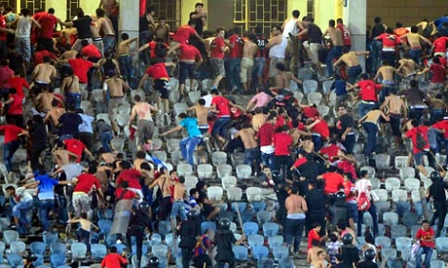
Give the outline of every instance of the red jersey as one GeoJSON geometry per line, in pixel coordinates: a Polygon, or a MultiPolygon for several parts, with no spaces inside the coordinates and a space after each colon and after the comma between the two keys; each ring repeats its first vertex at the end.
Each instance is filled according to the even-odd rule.
{"type": "Polygon", "coordinates": [[[306,107],[302,109],[302,113],[304,117],[308,118],[312,118],[318,116],[319,114],[318,109],[313,106],[309,106],[311,107],[306,107]]]}
{"type": "Polygon", "coordinates": [[[40,31],[40,37],[48,39],[52,39],[54,30],[56,25],[58,22],[57,18],[54,15],[46,13],[43,13],[41,17],[40,15],[38,21],[39,22],[41,26],[40,31]]]}
{"type": "Polygon", "coordinates": [[[217,115],[217,117],[230,117],[229,100],[222,96],[214,96],[212,100],[211,105],[215,105],[216,109],[220,112],[217,115]]]}
{"type": "Polygon", "coordinates": [[[7,124],[5,125],[1,125],[0,127],[0,131],[4,131],[4,144],[14,141],[18,139],[18,134],[25,130],[13,124],[7,124]]]}
{"type": "Polygon", "coordinates": [[[219,37],[218,37],[214,39],[211,44],[211,49],[210,58],[214,58],[223,59],[224,57],[224,52],[222,52],[221,48],[225,47],[225,43],[223,38],[219,37]]]}
{"type": "Polygon", "coordinates": [[[128,263],[126,259],[124,257],[117,253],[108,253],[103,259],[101,263],[101,267],[120,267],[124,266],[121,264],[126,264],[128,263]]]}
{"type": "Polygon", "coordinates": [[[343,42],[344,46],[350,46],[351,44],[351,34],[349,28],[342,24],[338,24],[337,27],[337,28],[341,30],[342,34],[343,42]]]}
{"type": "Polygon", "coordinates": [[[433,41],[434,51],[436,53],[446,53],[446,48],[447,48],[446,44],[448,41],[448,37],[440,37],[433,41]]]}
{"type": "Polygon", "coordinates": [[[275,129],[284,125],[286,125],[290,128],[292,128],[292,122],[290,121],[286,121],[284,117],[280,115],[278,116],[277,117],[277,122],[274,128],[275,129]]]}
{"type": "MultiPolygon", "coordinates": [[[[0,28],[6,28],[6,23],[5,19],[3,15],[0,15],[0,28]]],[[[6,32],[0,31],[0,41],[6,41],[7,36],[6,32]]]]}
{"type": "Polygon", "coordinates": [[[13,88],[16,90],[17,95],[24,96],[23,89],[23,87],[30,89],[30,87],[26,80],[24,78],[20,77],[12,77],[8,79],[8,82],[11,86],[13,88]]]}
{"type": "Polygon", "coordinates": [[[296,169],[297,168],[304,164],[308,162],[306,157],[300,157],[302,158],[298,158],[294,163],[293,165],[296,169]]]}
{"type": "Polygon", "coordinates": [[[169,81],[169,76],[166,68],[165,63],[161,62],[163,63],[159,63],[152,65],[148,68],[147,69],[145,73],[147,74],[155,80],[157,80],[161,79],[169,81]]]}
{"type": "Polygon", "coordinates": [[[91,191],[94,186],[97,189],[101,189],[101,185],[98,179],[98,178],[91,174],[86,173],[82,173],[77,177],[78,181],[74,188],[74,192],[83,192],[87,194],[91,191]]]}
{"type": "Polygon", "coordinates": [[[15,94],[11,94],[9,97],[13,99],[13,101],[10,105],[8,110],[8,114],[13,115],[23,115],[23,105],[22,101],[23,101],[24,97],[23,95],[15,94]]]}
{"type": "Polygon", "coordinates": [[[338,154],[339,149],[340,151],[340,146],[339,148],[336,144],[332,144],[328,146],[323,148],[320,150],[321,154],[326,155],[327,155],[330,162],[333,162],[337,160],[335,158],[338,154]]]}
{"type": "Polygon", "coordinates": [[[438,122],[431,126],[433,127],[433,128],[441,130],[445,130],[444,134],[444,138],[447,139],[448,139],[448,120],[443,120],[438,122]]]}
{"type": "Polygon", "coordinates": [[[430,144],[428,138],[428,132],[429,128],[426,126],[417,126],[419,127],[415,127],[405,133],[406,137],[410,138],[412,142],[413,148],[413,153],[416,154],[420,152],[429,150],[430,146],[430,144]],[[423,149],[423,150],[417,148],[417,133],[421,133],[421,134],[426,142],[426,144],[423,149]]]}
{"type": "Polygon", "coordinates": [[[229,43],[234,46],[230,51],[229,58],[241,58],[242,56],[243,46],[242,39],[237,35],[235,34],[229,37],[229,43]]]}
{"type": "Polygon", "coordinates": [[[178,47],[180,47],[180,61],[194,60],[198,59],[202,59],[202,56],[198,49],[192,45],[184,44],[182,44],[178,47]]]}
{"type": "Polygon", "coordinates": [[[344,192],[346,195],[346,202],[353,201],[357,200],[356,199],[355,189],[355,185],[350,181],[348,181],[343,183],[344,188],[344,192]]]}
{"type": "Polygon", "coordinates": [[[445,82],[446,72],[445,67],[440,64],[433,63],[432,65],[431,63],[430,70],[432,71],[433,75],[431,81],[433,83],[443,83],[445,82]]]}
{"type": "Polygon", "coordinates": [[[345,173],[349,173],[351,174],[353,179],[355,179],[357,178],[356,171],[355,167],[353,163],[349,161],[344,159],[345,160],[340,160],[337,165],[338,169],[341,169],[345,175],[345,173]]]}
{"type": "Polygon", "coordinates": [[[265,37],[265,36],[261,34],[257,34],[255,37],[255,44],[256,44],[258,48],[257,52],[256,57],[259,57],[266,58],[266,51],[265,47],[268,42],[265,37]]]}
{"type": "Polygon", "coordinates": [[[64,141],[64,143],[68,151],[78,156],[76,162],[79,163],[81,159],[83,153],[86,148],[86,147],[82,141],[75,139],[68,139],[64,141]]]}
{"type": "Polygon", "coordinates": [[[381,40],[383,44],[383,47],[387,47],[389,48],[393,47],[394,49],[399,43],[400,45],[401,40],[399,37],[391,34],[383,33],[376,38],[380,40],[381,40]]]}
{"type": "Polygon", "coordinates": [[[259,130],[256,135],[259,141],[261,147],[262,146],[267,146],[272,145],[272,140],[274,133],[274,126],[270,123],[264,123],[259,129],[259,130]]]}
{"type": "Polygon", "coordinates": [[[46,50],[42,50],[34,53],[34,59],[35,65],[36,65],[40,64],[44,62],[43,59],[45,56],[49,56],[52,59],[57,60],[57,57],[52,53],[46,50]]]}
{"type": "Polygon", "coordinates": [[[312,132],[317,133],[321,135],[322,139],[326,140],[330,135],[330,131],[328,125],[326,121],[322,119],[317,119],[321,121],[312,127],[314,128],[311,129],[312,132]]]}
{"type": "Polygon", "coordinates": [[[102,57],[101,53],[96,46],[92,44],[88,44],[88,45],[82,48],[81,51],[81,55],[84,55],[88,57],[86,58],[94,58],[98,59],[102,57]]]}
{"type": "Polygon", "coordinates": [[[338,173],[334,172],[328,172],[322,175],[324,182],[325,180],[325,185],[324,190],[325,194],[334,194],[338,192],[343,186],[344,181],[343,176],[338,173]]]}
{"type": "Polygon", "coordinates": [[[129,186],[128,187],[136,189],[142,189],[139,178],[140,178],[141,174],[141,172],[135,169],[130,169],[126,170],[122,170],[116,181],[117,186],[118,185],[123,181],[127,181],[129,186]]]}
{"type": "Polygon", "coordinates": [[[410,32],[408,31],[410,30],[405,29],[407,28],[402,27],[400,28],[398,28],[393,31],[393,34],[400,37],[410,32]]]}
{"type": "Polygon", "coordinates": [[[372,102],[378,102],[378,99],[376,89],[381,89],[381,85],[376,85],[373,81],[369,80],[362,80],[358,82],[359,88],[360,86],[359,96],[363,101],[372,102]]]}
{"type": "Polygon", "coordinates": [[[173,38],[174,41],[179,43],[182,44],[186,44],[190,38],[190,37],[196,33],[196,31],[194,28],[189,25],[186,25],[179,27],[175,34],[173,38]]]}
{"type": "Polygon", "coordinates": [[[318,233],[313,229],[312,228],[309,232],[308,237],[308,249],[312,248],[312,242],[315,241],[320,241],[320,237],[318,233]]]}
{"type": "Polygon", "coordinates": [[[421,228],[417,231],[416,235],[416,239],[420,240],[420,245],[423,247],[427,247],[434,248],[435,246],[435,242],[423,241],[426,240],[434,239],[435,232],[434,231],[430,226],[429,229],[426,231],[421,228]]]}
{"type": "Polygon", "coordinates": [[[280,133],[275,133],[273,137],[274,149],[274,155],[277,156],[289,156],[290,154],[289,149],[293,142],[292,136],[284,132],[278,132],[280,133]]]}
{"type": "MultiPolygon", "coordinates": [[[[153,41],[149,41],[151,42],[148,42],[150,53],[150,58],[155,59],[153,58],[158,58],[158,56],[156,54],[156,47],[158,43],[159,42],[153,41]]],[[[163,45],[167,48],[167,52],[169,50],[169,46],[167,44],[163,43],[163,45]]]]}
{"type": "Polygon", "coordinates": [[[87,84],[88,80],[87,73],[89,69],[93,66],[93,63],[87,60],[85,60],[81,58],[78,58],[74,59],[69,59],[68,62],[73,70],[74,75],[78,76],[79,80],[79,82],[83,84],[87,84]]]}
{"type": "Polygon", "coordinates": [[[115,195],[116,199],[118,199],[123,200],[121,199],[126,199],[130,200],[135,199],[136,195],[137,194],[129,190],[122,188],[117,188],[115,191],[115,195]],[[127,191],[124,193],[122,192],[127,191]]]}

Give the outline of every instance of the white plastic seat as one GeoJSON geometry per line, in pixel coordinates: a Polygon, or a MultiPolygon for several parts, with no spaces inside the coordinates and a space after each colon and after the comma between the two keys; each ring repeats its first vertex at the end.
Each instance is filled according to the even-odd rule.
{"type": "Polygon", "coordinates": [[[155,150],[160,150],[162,148],[163,142],[161,139],[155,138],[152,141],[152,149],[155,150]]]}
{"type": "Polygon", "coordinates": [[[412,201],[414,204],[418,202],[422,202],[421,201],[420,191],[418,190],[413,190],[411,193],[411,197],[412,201]]]}
{"type": "Polygon", "coordinates": [[[328,106],[324,105],[318,105],[317,107],[318,113],[319,111],[320,116],[324,117],[327,116],[330,110],[330,108],[328,106]]]}
{"type": "Polygon", "coordinates": [[[321,103],[323,97],[321,93],[317,92],[312,92],[308,94],[307,95],[308,102],[310,105],[313,104],[317,106],[321,103]]]}
{"type": "Polygon", "coordinates": [[[381,185],[381,181],[377,178],[372,178],[374,179],[371,179],[372,188],[373,190],[378,189],[380,189],[381,185]]]}
{"type": "Polygon", "coordinates": [[[231,156],[231,158],[232,166],[235,167],[239,165],[244,164],[244,160],[245,158],[244,153],[242,153],[236,152],[238,153],[233,153],[231,156]]]}
{"type": "Polygon", "coordinates": [[[158,159],[164,162],[168,161],[167,160],[167,153],[165,151],[161,150],[157,151],[153,151],[152,153],[152,157],[153,156],[158,159]]]}
{"type": "Polygon", "coordinates": [[[205,79],[201,81],[201,83],[202,91],[207,92],[209,91],[211,86],[213,82],[213,80],[211,79],[205,79]]]}
{"type": "Polygon", "coordinates": [[[258,212],[257,213],[257,220],[260,225],[264,224],[265,222],[269,222],[271,221],[273,216],[273,212],[269,211],[260,211],[258,212]]]}
{"type": "Polygon", "coordinates": [[[425,189],[428,189],[432,184],[433,183],[431,179],[422,179],[423,184],[425,189]]]}
{"type": "Polygon", "coordinates": [[[388,178],[387,178],[385,182],[385,186],[386,190],[390,192],[392,191],[400,188],[401,182],[398,178],[392,177],[388,178]]]}
{"type": "Polygon", "coordinates": [[[305,66],[306,67],[299,68],[298,73],[298,79],[302,81],[311,80],[313,76],[313,74],[309,68],[305,66]]]}
{"type": "Polygon", "coordinates": [[[334,107],[336,105],[337,97],[336,93],[334,91],[330,93],[328,105],[332,107],[334,107]]]}
{"type": "Polygon", "coordinates": [[[405,190],[401,189],[396,189],[392,191],[392,198],[393,202],[406,202],[407,200],[407,192],[405,190]]]}
{"type": "Polygon", "coordinates": [[[22,241],[12,241],[10,245],[10,249],[11,253],[20,254],[24,253],[26,249],[26,244],[22,241]]]}
{"type": "Polygon", "coordinates": [[[201,164],[197,166],[197,170],[199,179],[212,178],[213,173],[213,169],[212,165],[208,164],[201,164]]]}
{"type": "Polygon", "coordinates": [[[235,201],[240,201],[242,198],[243,192],[241,188],[237,187],[231,187],[227,189],[227,196],[228,200],[235,201]]]}
{"type": "Polygon", "coordinates": [[[131,111],[131,106],[128,104],[123,104],[119,106],[118,106],[117,110],[118,114],[125,114],[129,115],[131,111]]]}
{"type": "Polygon", "coordinates": [[[303,81],[303,89],[304,93],[308,95],[310,93],[316,93],[318,90],[318,82],[314,80],[307,80],[303,81]]]}
{"type": "Polygon", "coordinates": [[[187,164],[179,164],[177,167],[177,172],[178,176],[184,176],[184,177],[192,175],[193,171],[191,165],[187,164]]]}
{"type": "Polygon", "coordinates": [[[365,166],[361,167],[360,171],[364,171],[363,170],[367,171],[368,174],[370,179],[375,178],[376,173],[375,168],[368,166],[365,166]]]}
{"type": "Polygon", "coordinates": [[[376,161],[376,167],[379,169],[383,170],[390,169],[390,165],[391,157],[389,154],[378,154],[375,159],[376,161]]]}
{"type": "Polygon", "coordinates": [[[413,178],[406,178],[404,182],[405,189],[410,192],[414,190],[419,190],[420,188],[420,180],[413,178]]]}
{"type": "Polygon", "coordinates": [[[412,244],[412,239],[407,237],[397,237],[395,240],[395,242],[397,250],[402,251],[402,250],[407,248],[411,248],[412,244]]]}
{"type": "Polygon", "coordinates": [[[302,92],[298,91],[293,91],[293,94],[294,98],[299,102],[297,103],[301,103],[303,99],[304,96],[302,92]]]}
{"type": "Polygon", "coordinates": [[[391,239],[389,237],[383,236],[379,236],[375,238],[375,246],[384,248],[388,248],[388,250],[391,246],[391,239]]]}
{"type": "Polygon", "coordinates": [[[260,201],[262,198],[262,192],[261,188],[257,187],[248,187],[246,190],[246,194],[248,202],[260,201]]]}
{"type": "Polygon", "coordinates": [[[252,169],[251,166],[242,164],[244,165],[238,165],[236,168],[236,174],[238,179],[246,179],[250,178],[252,173],[252,169]]]}
{"type": "Polygon", "coordinates": [[[217,166],[217,174],[219,178],[223,178],[227,176],[231,176],[232,174],[232,169],[231,165],[226,164],[222,164],[217,166]]]}
{"type": "Polygon", "coordinates": [[[13,242],[18,240],[19,239],[19,235],[17,231],[11,230],[7,230],[3,232],[3,239],[6,245],[8,246],[13,242]]]}
{"type": "Polygon", "coordinates": [[[193,88],[191,88],[191,81],[192,83],[191,79],[187,78],[185,81],[185,88],[188,92],[193,91],[197,91],[199,84],[198,86],[198,82],[195,78],[193,81],[193,88]]]}
{"type": "Polygon", "coordinates": [[[394,240],[395,239],[399,237],[402,237],[406,236],[407,232],[407,230],[406,226],[399,224],[395,225],[392,225],[391,228],[391,236],[394,240]]]}
{"type": "Polygon", "coordinates": [[[174,107],[174,111],[176,115],[176,116],[182,113],[186,113],[188,108],[187,104],[183,103],[175,103],[173,109],[174,107]]]}
{"type": "MultiPolygon", "coordinates": [[[[425,169],[428,175],[430,175],[434,170],[434,168],[427,166],[425,166],[425,169]]],[[[420,171],[419,175],[420,173],[420,178],[423,179],[427,179],[427,177],[425,177],[420,171]]]]}
{"type": "Polygon", "coordinates": [[[236,187],[237,185],[237,178],[233,176],[224,176],[226,177],[222,177],[221,181],[222,185],[222,188],[225,190],[229,189],[231,187],[236,187]]]}
{"type": "Polygon", "coordinates": [[[394,160],[395,162],[395,168],[398,169],[399,169],[403,167],[408,167],[408,165],[409,157],[407,156],[396,156],[394,160]]]}
{"type": "Polygon", "coordinates": [[[208,197],[210,200],[217,201],[221,201],[223,196],[223,191],[222,187],[216,186],[210,186],[212,187],[208,187],[207,192],[208,197]]]}
{"type": "Polygon", "coordinates": [[[393,212],[387,212],[383,214],[383,222],[384,224],[389,226],[393,226],[398,224],[398,218],[399,218],[397,213],[393,212]]]}
{"type": "Polygon", "coordinates": [[[81,101],[81,103],[80,107],[84,112],[86,114],[92,114],[93,108],[92,108],[93,106],[91,102],[89,101],[81,101]]]}
{"type": "Polygon", "coordinates": [[[397,250],[393,248],[387,248],[387,250],[382,250],[381,253],[382,258],[389,260],[392,260],[396,259],[397,255],[397,250]]]}
{"type": "Polygon", "coordinates": [[[116,137],[114,138],[110,141],[111,145],[114,149],[118,151],[122,151],[124,147],[125,143],[125,142],[122,138],[116,137]]]}
{"type": "Polygon", "coordinates": [[[445,262],[441,260],[431,260],[430,263],[430,267],[433,268],[445,268],[446,266],[445,262]]]}
{"type": "Polygon", "coordinates": [[[300,88],[298,88],[298,85],[294,80],[290,80],[290,84],[289,89],[291,91],[296,91],[300,88]]]}
{"type": "Polygon", "coordinates": [[[322,89],[324,94],[327,95],[330,90],[331,86],[333,85],[334,81],[330,80],[331,81],[324,81],[322,84],[322,89]]]}
{"type": "Polygon", "coordinates": [[[104,120],[106,123],[110,125],[110,121],[108,113],[100,113],[96,115],[96,121],[100,120],[104,120]]]}
{"type": "Polygon", "coordinates": [[[365,155],[361,153],[362,154],[356,153],[355,152],[354,157],[355,159],[357,164],[360,166],[364,166],[366,164],[365,161],[365,155]]]}
{"type": "Polygon", "coordinates": [[[93,90],[92,91],[92,95],[95,102],[99,103],[104,102],[104,92],[106,92],[102,89],[95,89],[93,90]]]}
{"type": "Polygon", "coordinates": [[[376,194],[378,197],[380,202],[381,201],[386,202],[388,199],[388,194],[387,190],[383,189],[375,189],[377,190],[373,190],[376,194]]]}
{"type": "Polygon", "coordinates": [[[404,180],[408,178],[415,178],[415,169],[412,167],[401,167],[399,170],[399,172],[401,180],[404,180]]]}
{"type": "Polygon", "coordinates": [[[122,127],[128,126],[130,121],[130,116],[129,114],[121,113],[117,115],[116,119],[119,126],[122,127]]]}
{"type": "Polygon", "coordinates": [[[435,239],[436,244],[436,248],[439,253],[441,252],[446,253],[448,252],[448,237],[439,237],[435,239]]]}
{"type": "Polygon", "coordinates": [[[175,78],[170,78],[170,80],[168,84],[168,90],[171,91],[177,91],[179,86],[179,80],[175,78]]]}
{"type": "Polygon", "coordinates": [[[282,246],[284,241],[284,237],[280,235],[276,235],[274,236],[269,236],[268,239],[269,248],[272,250],[274,248],[280,246],[282,246]]]}
{"type": "Polygon", "coordinates": [[[214,166],[217,166],[227,164],[227,155],[226,153],[221,151],[217,151],[212,153],[212,162],[214,166]]]}
{"type": "Polygon", "coordinates": [[[198,181],[198,178],[195,176],[189,175],[191,176],[185,176],[185,181],[184,185],[187,186],[193,186],[193,188],[194,188],[198,181]]]}
{"type": "Polygon", "coordinates": [[[139,89],[140,90],[132,90],[130,94],[131,98],[131,102],[134,103],[134,97],[137,95],[139,95],[141,99],[141,101],[145,101],[146,98],[145,93],[144,91],[139,89]]]}
{"type": "Polygon", "coordinates": [[[171,153],[175,151],[181,150],[180,149],[180,140],[178,139],[168,139],[166,144],[167,146],[168,152],[171,153]]]}
{"type": "Polygon", "coordinates": [[[188,94],[190,101],[192,104],[196,104],[201,97],[201,92],[199,91],[190,91],[188,94]]]}

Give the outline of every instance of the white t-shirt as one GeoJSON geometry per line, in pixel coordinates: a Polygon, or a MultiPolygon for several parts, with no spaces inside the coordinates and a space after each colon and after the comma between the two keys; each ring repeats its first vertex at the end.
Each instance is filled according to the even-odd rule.
{"type": "Polygon", "coordinates": [[[28,192],[27,193],[26,188],[22,187],[20,187],[16,189],[16,195],[20,197],[20,201],[18,202],[23,202],[32,201],[33,199],[32,195],[28,192]]]}
{"type": "Polygon", "coordinates": [[[358,197],[360,193],[365,192],[366,192],[366,194],[369,199],[371,198],[369,188],[368,190],[369,185],[371,187],[372,185],[370,180],[368,179],[359,179],[355,184],[355,189],[357,193],[358,197]]]}

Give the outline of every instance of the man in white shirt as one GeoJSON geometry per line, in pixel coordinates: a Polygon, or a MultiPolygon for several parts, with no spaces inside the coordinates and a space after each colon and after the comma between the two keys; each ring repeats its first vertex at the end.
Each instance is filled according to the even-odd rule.
{"type": "Polygon", "coordinates": [[[31,194],[25,190],[27,189],[23,187],[16,188],[15,190],[14,186],[9,186],[5,189],[10,198],[10,203],[13,207],[12,208],[12,215],[14,218],[14,224],[18,229],[19,233],[29,233],[30,228],[31,224],[28,220],[27,216],[28,212],[32,210],[33,204],[33,198],[31,194]]]}
{"type": "MultiPolygon", "coordinates": [[[[368,172],[366,170],[362,170],[361,172],[360,170],[360,178],[355,184],[355,189],[357,196],[358,200],[361,194],[361,193],[365,193],[367,197],[370,201],[370,207],[367,211],[371,214],[373,220],[374,226],[374,236],[378,236],[378,221],[376,209],[371,193],[372,189],[372,185],[368,175],[368,172]]],[[[358,210],[357,233],[357,237],[361,236],[363,216],[365,211],[358,210]]]]}
{"type": "Polygon", "coordinates": [[[282,32],[283,30],[282,36],[288,39],[289,43],[289,50],[291,58],[290,66],[290,70],[295,73],[298,67],[299,46],[301,44],[296,36],[300,30],[300,26],[302,22],[299,20],[300,12],[299,10],[294,10],[292,13],[292,17],[285,20],[282,26],[282,32]]]}

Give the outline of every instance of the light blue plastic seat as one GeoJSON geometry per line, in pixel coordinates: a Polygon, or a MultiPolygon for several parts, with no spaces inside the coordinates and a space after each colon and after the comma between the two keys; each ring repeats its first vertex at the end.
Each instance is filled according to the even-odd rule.
{"type": "Polygon", "coordinates": [[[435,239],[436,244],[436,248],[439,253],[444,252],[442,253],[447,253],[448,251],[448,237],[439,237],[435,239]]]}
{"type": "Polygon", "coordinates": [[[37,242],[32,242],[30,245],[30,249],[32,253],[39,255],[44,255],[46,249],[46,245],[45,243],[36,241],[37,242]]]}
{"type": "Polygon", "coordinates": [[[269,222],[268,222],[263,224],[263,232],[264,236],[268,237],[270,236],[274,236],[278,234],[279,230],[279,226],[277,223],[269,222]]]}
{"type": "Polygon", "coordinates": [[[112,226],[112,221],[108,220],[99,220],[98,223],[98,227],[99,227],[102,234],[105,235],[109,234],[111,230],[112,226]]]}
{"type": "Polygon", "coordinates": [[[253,234],[248,236],[248,243],[251,248],[254,248],[256,246],[262,246],[264,243],[264,237],[261,235],[253,234]]]}
{"type": "Polygon", "coordinates": [[[247,261],[248,257],[248,249],[244,246],[234,246],[232,249],[233,252],[235,256],[236,260],[243,261],[247,261]]]}
{"type": "Polygon", "coordinates": [[[273,248],[273,251],[274,259],[278,261],[289,256],[289,251],[288,247],[284,246],[281,246],[273,248]]]}
{"type": "Polygon", "coordinates": [[[165,235],[172,232],[171,223],[170,221],[160,221],[159,224],[159,232],[161,235],[165,235]]]}
{"type": "Polygon", "coordinates": [[[58,234],[56,233],[47,232],[43,234],[43,242],[49,247],[54,243],[56,243],[58,239],[58,234]]]}
{"type": "Polygon", "coordinates": [[[114,244],[113,247],[114,245],[117,249],[117,253],[119,254],[122,254],[123,250],[124,250],[128,247],[124,244],[114,244]]]}
{"type": "Polygon", "coordinates": [[[7,258],[8,262],[11,266],[15,268],[23,263],[23,259],[22,258],[19,254],[12,253],[7,256],[7,258]]]}
{"type": "Polygon", "coordinates": [[[272,236],[268,237],[268,241],[269,247],[271,250],[274,248],[282,245],[284,241],[284,237],[280,235],[274,235],[276,236],[272,236]]]}
{"type": "Polygon", "coordinates": [[[252,249],[252,253],[255,259],[259,260],[263,258],[267,258],[268,254],[269,256],[269,251],[267,247],[263,246],[257,246],[253,248],[252,249]]]}
{"type": "Polygon", "coordinates": [[[206,221],[201,223],[201,233],[203,234],[208,230],[210,229],[215,231],[217,230],[216,223],[214,222],[208,221],[206,221]]]}
{"type": "Polygon", "coordinates": [[[66,245],[63,243],[54,243],[52,244],[51,244],[50,248],[50,252],[54,254],[65,253],[66,251],[66,245]]]}
{"type": "Polygon", "coordinates": [[[11,230],[7,230],[3,232],[3,239],[6,245],[8,246],[12,243],[10,242],[17,241],[19,239],[19,235],[17,231],[11,230]]]}
{"type": "Polygon", "coordinates": [[[83,243],[79,242],[76,242],[71,245],[72,258],[75,259],[82,259],[86,257],[87,249],[87,245],[83,243]]]}
{"type": "Polygon", "coordinates": [[[92,258],[98,260],[102,259],[106,256],[107,252],[107,249],[105,245],[103,244],[92,244],[91,247],[91,254],[92,258]]]}
{"type": "Polygon", "coordinates": [[[66,254],[64,253],[54,253],[50,255],[50,263],[52,267],[55,267],[64,265],[66,262],[66,254]]]}
{"type": "Polygon", "coordinates": [[[26,249],[26,244],[22,241],[13,241],[10,245],[10,249],[11,253],[15,253],[20,254],[24,253],[26,249]]]}
{"type": "Polygon", "coordinates": [[[151,249],[152,253],[156,256],[160,258],[159,256],[167,256],[168,251],[168,247],[165,245],[159,244],[157,245],[153,245],[151,249]]]}
{"type": "Polygon", "coordinates": [[[379,236],[375,238],[375,246],[385,248],[390,248],[391,246],[391,239],[388,237],[383,236],[379,236]]]}
{"type": "Polygon", "coordinates": [[[253,222],[245,222],[243,225],[243,231],[246,236],[249,236],[253,234],[257,234],[259,229],[259,227],[257,223],[253,222]]]}
{"type": "Polygon", "coordinates": [[[37,260],[33,262],[34,266],[36,267],[40,266],[44,264],[44,256],[42,255],[35,255],[37,258],[37,260]]]}
{"type": "MultiPolygon", "coordinates": [[[[146,254],[148,251],[148,247],[144,244],[142,244],[142,254],[145,255],[146,255],[146,254]]],[[[132,245],[132,253],[133,255],[137,254],[136,251],[137,253],[136,249],[137,251],[137,247],[134,243],[134,245],[132,245]]]]}
{"type": "Polygon", "coordinates": [[[267,205],[265,201],[255,201],[257,202],[252,202],[251,204],[253,207],[256,213],[261,212],[259,211],[263,211],[265,210],[267,205]]]}

